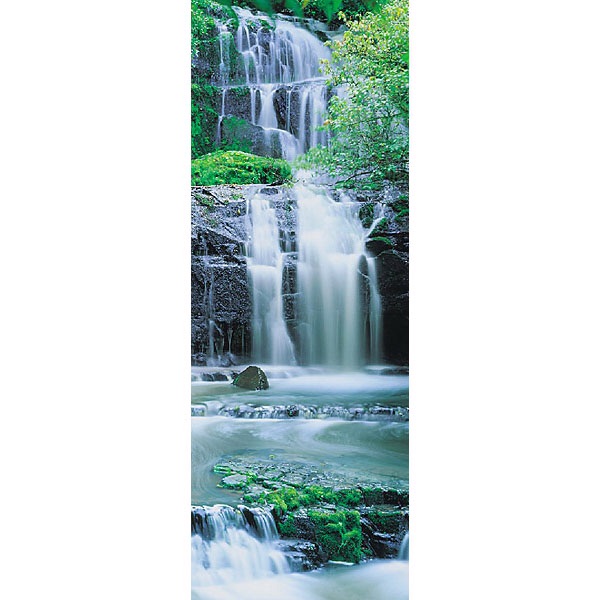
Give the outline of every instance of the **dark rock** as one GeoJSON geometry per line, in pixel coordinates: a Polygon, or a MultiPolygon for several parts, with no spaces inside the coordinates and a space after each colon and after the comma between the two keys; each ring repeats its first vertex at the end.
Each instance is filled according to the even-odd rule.
{"type": "Polygon", "coordinates": [[[249,366],[236,377],[233,381],[233,385],[247,389],[254,390],[265,390],[269,388],[269,385],[267,377],[263,370],[256,366],[249,366]]]}
{"type": "Polygon", "coordinates": [[[321,567],[327,560],[327,556],[316,543],[305,540],[282,540],[278,543],[280,548],[288,557],[292,564],[292,570],[297,571],[310,571],[321,567]]]}

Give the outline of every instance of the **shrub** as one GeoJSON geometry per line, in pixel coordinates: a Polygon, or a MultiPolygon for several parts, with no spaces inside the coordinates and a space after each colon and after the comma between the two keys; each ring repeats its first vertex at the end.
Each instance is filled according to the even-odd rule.
{"type": "Polygon", "coordinates": [[[360,516],[357,511],[347,510],[341,510],[334,513],[329,513],[313,510],[307,514],[315,526],[315,533],[316,541],[328,556],[330,560],[337,560],[358,563],[362,556],[361,550],[362,538],[362,532],[360,524],[360,516]]]}
{"type": "Polygon", "coordinates": [[[263,157],[239,151],[217,151],[200,157],[191,162],[191,184],[195,186],[225,184],[281,184],[291,180],[292,172],[289,164],[286,160],[263,157]]]}

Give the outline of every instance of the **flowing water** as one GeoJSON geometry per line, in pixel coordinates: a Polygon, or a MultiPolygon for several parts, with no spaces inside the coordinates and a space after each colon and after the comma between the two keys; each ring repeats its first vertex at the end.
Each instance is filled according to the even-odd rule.
{"type": "Polygon", "coordinates": [[[358,214],[361,203],[347,201],[343,196],[338,202],[327,188],[296,184],[284,201],[279,196],[256,191],[249,199],[250,237],[248,248],[248,268],[253,298],[253,358],[264,364],[295,364],[327,366],[353,370],[369,362],[377,363],[380,357],[381,337],[381,302],[377,286],[377,273],[374,259],[368,256],[365,245],[369,230],[364,228],[358,214]],[[293,290],[295,307],[294,342],[284,316],[284,262],[297,273],[297,283],[293,290]],[[295,251],[289,251],[275,205],[282,202],[295,213],[295,251]]]}
{"type": "MultiPolygon", "coordinates": [[[[279,537],[270,509],[241,505],[240,491],[219,486],[224,475],[213,470],[219,464],[266,464],[284,473],[281,480],[293,485],[317,477],[331,487],[364,484],[408,490],[408,375],[380,364],[383,326],[375,260],[366,251],[367,232],[358,215],[359,205],[325,189],[298,184],[283,197],[255,188],[247,199],[247,270],[252,299],[252,361],[265,369],[271,386],[265,391],[249,391],[231,386],[231,370],[218,372],[226,381],[200,381],[204,373],[197,369],[192,386],[192,599],[381,600],[408,598],[408,533],[403,539],[394,560],[372,560],[359,565],[331,564],[303,574],[279,537]]],[[[330,50],[320,41],[332,33],[318,23],[277,15],[273,17],[234,7],[239,22],[218,24],[219,63],[213,80],[221,89],[216,138],[219,143],[226,133],[225,118],[241,113],[262,136],[262,153],[292,159],[314,146],[328,144],[326,132],[321,131],[329,93],[320,69],[322,60],[330,58],[330,50]],[[244,98],[241,110],[232,100],[244,98]]],[[[225,333],[217,330],[209,309],[210,365],[223,354],[225,333]],[[213,338],[221,340],[221,346],[213,348],[213,338]]]]}
{"type": "MultiPolygon", "coordinates": [[[[260,153],[292,160],[311,147],[328,144],[328,133],[319,129],[323,124],[328,91],[321,69],[321,61],[330,58],[331,53],[313,32],[305,27],[312,22],[278,15],[272,17],[264,13],[254,13],[244,8],[234,7],[238,21],[237,27],[226,23],[219,24],[219,68],[214,80],[221,88],[221,105],[215,141],[221,142],[223,120],[229,115],[241,117],[239,109],[229,107],[233,88],[246,89],[248,106],[244,106],[244,117],[262,130],[263,142],[260,153]]],[[[322,24],[312,23],[313,26],[323,30],[322,24]]]]}

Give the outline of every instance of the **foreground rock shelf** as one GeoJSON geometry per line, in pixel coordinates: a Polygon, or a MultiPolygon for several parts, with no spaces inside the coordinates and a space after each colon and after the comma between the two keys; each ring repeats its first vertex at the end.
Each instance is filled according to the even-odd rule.
{"type": "MultiPolygon", "coordinates": [[[[379,406],[357,407],[333,406],[319,406],[299,404],[263,406],[257,406],[246,404],[237,404],[233,406],[223,406],[218,410],[217,415],[246,419],[289,419],[293,418],[314,419],[335,418],[350,421],[380,421],[405,422],[409,420],[409,408],[399,406],[379,406]]],[[[191,417],[205,417],[209,415],[209,407],[205,404],[191,406],[191,417]]]]}
{"type": "MultiPolygon", "coordinates": [[[[397,486],[381,485],[375,477],[354,478],[330,472],[322,472],[318,465],[309,465],[290,461],[276,462],[275,458],[264,460],[237,457],[215,464],[213,471],[223,476],[219,486],[240,491],[239,509],[249,523],[253,522],[252,509],[268,510],[272,514],[285,551],[294,556],[303,570],[316,568],[328,560],[358,562],[367,558],[386,558],[397,557],[404,537],[408,530],[408,490],[400,480],[397,486]]],[[[196,508],[193,518],[198,520],[196,508]]]]}

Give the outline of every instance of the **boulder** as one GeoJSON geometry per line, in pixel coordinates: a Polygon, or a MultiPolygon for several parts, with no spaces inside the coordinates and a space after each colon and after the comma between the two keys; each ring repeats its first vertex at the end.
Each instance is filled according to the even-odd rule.
{"type": "Polygon", "coordinates": [[[265,390],[269,388],[269,385],[267,377],[263,370],[256,366],[249,366],[233,379],[233,385],[243,388],[253,390],[265,390]]]}

